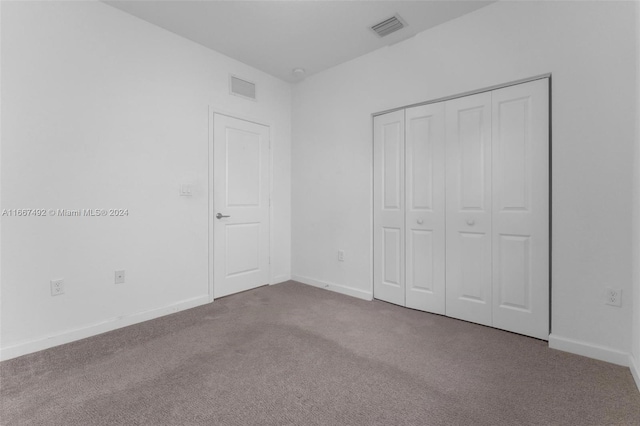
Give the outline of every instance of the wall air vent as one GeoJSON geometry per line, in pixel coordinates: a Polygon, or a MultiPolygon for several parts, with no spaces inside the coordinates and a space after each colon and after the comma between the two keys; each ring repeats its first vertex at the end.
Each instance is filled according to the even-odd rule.
{"type": "Polygon", "coordinates": [[[403,28],[407,25],[405,21],[398,15],[396,15],[372,26],[371,25],[371,30],[375,32],[379,37],[384,37],[403,28]]]}
{"type": "Polygon", "coordinates": [[[256,87],[255,83],[239,78],[235,76],[231,75],[230,78],[230,92],[231,94],[239,96],[253,100],[256,100],[256,87]]]}

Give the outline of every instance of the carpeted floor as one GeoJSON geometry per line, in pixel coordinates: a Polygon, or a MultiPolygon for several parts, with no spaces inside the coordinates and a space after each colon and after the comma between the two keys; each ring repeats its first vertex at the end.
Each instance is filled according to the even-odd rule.
{"type": "Polygon", "coordinates": [[[361,425],[640,425],[640,396],[629,369],[549,349],[546,342],[453,319],[412,310],[377,301],[368,302],[289,281],[220,299],[211,304],[44,351],[0,363],[1,425],[9,425],[361,425]]]}

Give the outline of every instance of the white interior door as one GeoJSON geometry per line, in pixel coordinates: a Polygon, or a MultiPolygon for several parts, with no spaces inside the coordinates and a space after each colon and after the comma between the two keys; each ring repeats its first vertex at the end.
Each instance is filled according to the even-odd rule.
{"type": "Polygon", "coordinates": [[[404,147],[405,140],[404,123],[404,110],[374,117],[374,255],[374,298],[405,306],[405,285],[404,280],[405,270],[404,251],[405,247],[404,236],[404,166],[405,162],[404,147]]]}
{"type": "Polygon", "coordinates": [[[406,291],[405,298],[407,307],[440,314],[445,314],[445,113],[444,102],[406,109],[406,136],[405,140],[406,156],[405,166],[406,170],[405,188],[406,196],[405,212],[406,236],[406,291]]]}
{"type": "Polygon", "coordinates": [[[492,242],[491,233],[492,225],[491,176],[491,93],[487,92],[456,99],[446,102],[447,159],[446,184],[446,315],[486,325],[492,325],[492,242]]]}
{"type": "Polygon", "coordinates": [[[493,326],[546,340],[549,335],[549,167],[548,79],[544,79],[492,91],[493,184],[493,326]]]}
{"type": "Polygon", "coordinates": [[[219,114],[214,114],[214,219],[214,297],[217,298],[263,285],[269,283],[269,127],[219,114]]]}

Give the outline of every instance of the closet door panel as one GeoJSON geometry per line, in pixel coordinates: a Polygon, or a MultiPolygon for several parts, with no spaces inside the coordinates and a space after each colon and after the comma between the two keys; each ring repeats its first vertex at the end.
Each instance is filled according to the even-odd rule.
{"type": "Polygon", "coordinates": [[[446,287],[446,315],[486,325],[492,325],[492,244],[491,231],[492,221],[491,178],[491,93],[482,93],[446,102],[446,287]]]}
{"type": "Polygon", "coordinates": [[[406,228],[406,307],[442,314],[445,312],[445,134],[444,103],[426,105],[406,109],[406,172],[405,176],[406,204],[405,224],[406,228]]]}
{"type": "Polygon", "coordinates": [[[374,117],[374,298],[405,306],[405,254],[404,211],[405,142],[404,111],[398,111],[374,117]]]}
{"type": "Polygon", "coordinates": [[[492,91],[493,139],[493,276],[493,325],[499,328],[547,340],[549,333],[549,187],[548,79],[544,79],[492,91]]]}

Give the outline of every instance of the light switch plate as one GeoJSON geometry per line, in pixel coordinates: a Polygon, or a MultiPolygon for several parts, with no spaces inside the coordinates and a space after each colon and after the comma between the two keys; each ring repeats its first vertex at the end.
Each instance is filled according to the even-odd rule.
{"type": "Polygon", "coordinates": [[[193,194],[193,189],[192,185],[187,184],[183,184],[181,185],[180,186],[180,195],[183,196],[192,196],[193,194]]]}

